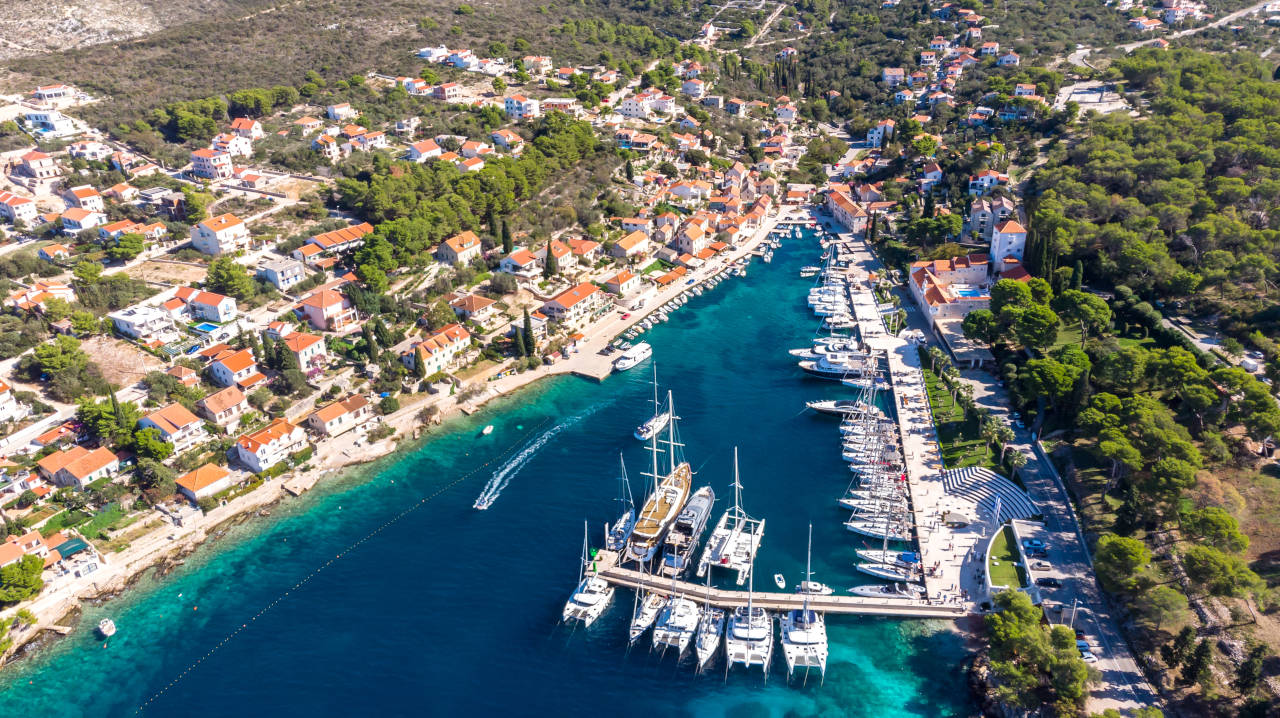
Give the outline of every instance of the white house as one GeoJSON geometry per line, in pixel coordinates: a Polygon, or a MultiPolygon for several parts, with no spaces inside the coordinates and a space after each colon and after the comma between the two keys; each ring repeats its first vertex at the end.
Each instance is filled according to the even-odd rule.
{"type": "Polygon", "coordinates": [[[211,394],[196,402],[197,411],[202,416],[224,429],[228,430],[236,425],[243,414],[251,408],[239,387],[232,385],[211,394]]]}
{"type": "Polygon", "coordinates": [[[867,131],[866,143],[874,147],[880,147],[883,142],[891,138],[894,133],[896,122],[892,119],[885,119],[876,124],[877,125],[867,131]]]}
{"type": "Polygon", "coordinates": [[[220,386],[227,387],[235,385],[243,388],[256,382],[255,377],[261,377],[252,350],[248,349],[243,349],[231,353],[212,362],[209,367],[210,377],[220,386]]]}
{"type": "Polygon", "coordinates": [[[235,118],[230,125],[231,130],[236,134],[251,140],[261,139],[264,135],[264,131],[260,122],[250,118],[235,118]]]}
{"type": "Polygon", "coordinates": [[[39,213],[35,202],[28,198],[17,195],[11,192],[0,190],[0,216],[14,223],[21,221],[29,227],[35,224],[39,213]]]}
{"type": "Polygon", "coordinates": [[[69,207],[75,207],[96,212],[104,211],[104,202],[99,192],[88,184],[67,189],[63,194],[63,198],[69,207]]]}
{"type": "Polygon", "coordinates": [[[277,418],[262,429],[239,437],[229,453],[229,457],[243,464],[255,473],[260,473],[285,460],[293,453],[300,451],[307,445],[306,431],[282,418],[277,418]]]}
{"type": "Polygon", "coordinates": [[[553,320],[572,326],[579,326],[587,321],[595,310],[607,302],[603,292],[589,282],[584,282],[557,295],[542,306],[541,312],[553,320]]]}
{"type": "Polygon", "coordinates": [[[1007,219],[996,225],[991,236],[991,263],[993,267],[1003,267],[1006,259],[1013,259],[1021,262],[1024,257],[1027,235],[1027,231],[1020,223],[1013,219],[1007,219]]]}
{"type": "Polygon", "coordinates": [[[270,283],[280,291],[284,292],[306,279],[306,271],[304,265],[297,260],[285,258],[275,258],[262,262],[257,271],[257,277],[270,283]]]}
{"type": "Polygon", "coordinates": [[[341,103],[327,106],[326,111],[328,118],[334,121],[343,121],[357,117],[360,114],[348,103],[341,103]]]}
{"type": "Polygon", "coordinates": [[[211,141],[210,149],[219,152],[223,152],[234,157],[238,156],[245,157],[252,155],[252,142],[248,137],[232,133],[218,133],[211,141]]]}
{"type": "Polygon", "coordinates": [[[140,428],[153,428],[157,430],[164,441],[173,445],[175,454],[183,452],[208,438],[203,421],[180,404],[172,403],[143,417],[138,423],[140,428]]]}
{"type": "Polygon", "coordinates": [[[354,394],[320,408],[309,415],[306,420],[307,427],[323,436],[331,437],[340,435],[357,427],[369,420],[373,415],[372,408],[366,397],[360,394],[354,394]]]}
{"type": "Polygon", "coordinates": [[[164,341],[163,337],[176,336],[176,327],[172,314],[160,308],[146,305],[134,305],[111,313],[107,315],[119,333],[137,340],[146,341],[157,339],[164,341]]]}
{"type": "Polygon", "coordinates": [[[206,254],[215,256],[247,248],[252,240],[246,224],[234,215],[227,213],[198,223],[191,231],[191,243],[194,248],[206,254]]]}
{"type": "Polygon", "coordinates": [[[456,358],[463,354],[470,345],[471,335],[461,324],[451,323],[432,333],[425,339],[415,345],[401,356],[402,362],[412,370],[421,362],[424,375],[429,376],[442,372],[450,366],[456,358]]]}
{"type": "Polygon", "coordinates": [[[202,148],[192,152],[190,156],[193,166],[192,171],[194,175],[208,179],[226,179],[232,177],[233,171],[232,156],[225,152],[207,148],[202,148]]]}
{"type": "Polygon", "coordinates": [[[407,158],[411,161],[421,163],[428,160],[440,157],[442,153],[441,147],[432,139],[428,139],[410,144],[407,158]]]}
{"type": "Polygon", "coordinates": [[[536,100],[530,99],[522,95],[518,94],[505,98],[504,103],[505,114],[510,118],[514,120],[521,120],[540,116],[540,103],[536,100]]]}
{"type": "Polygon", "coordinates": [[[118,457],[106,448],[89,449],[76,445],[64,450],[56,451],[44,457],[37,462],[38,472],[47,480],[59,486],[70,486],[82,489],[87,485],[101,478],[113,475],[119,470],[120,464],[118,457]]]}
{"type": "Polygon", "coordinates": [[[208,463],[180,477],[175,481],[178,491],[194,502],[219,493],[227,489],[232,485],[231,474],[224,468],[212,463],[208,463]]]}

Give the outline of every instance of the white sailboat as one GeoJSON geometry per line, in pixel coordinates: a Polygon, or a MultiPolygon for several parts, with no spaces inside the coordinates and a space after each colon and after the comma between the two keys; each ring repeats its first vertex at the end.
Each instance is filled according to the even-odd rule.
{"type": "Polygon", "coordinates": [[[633,498],[621,451],[619,455],[621,472],[619,479],[619,496],[618,501],[623,505],[623,510],[618,520],[611,526],[606,529],[606,535],[605,546],[607,550],[619,552],[625,549],[627,539],[634,527],[636,516],[633,498]]]}
{"type": "Polygon", "coordinates": [[[584,537],[582,563],[580,570],[580,580],[577,588],[566,603],[563,612],[563,621],[577,620],[588,627],[603,614],[614,594],[615,588],[602,578],[586,575],[588,555],[587,525],[584,521],[584,537]]]}
{"type": "MultiPolygon", "coordinates": [[[[654,483],[653,489],[639,514],[627,543],[626,559],[646,564],[651,561],[671,524],[677,517],[689,496],[692,480],[692,470],[688,462],[681,460],[677,463],[677,450],[681,445],[676,438],[676,419],[674,415],[668,426],[667,444],[669,455],[669,471],[665,476],[659,475],[657,456],[659,452],[656,433],[650,447],[653,458],[651,477],[654,483]]],[[[674,411],[672,395],[668,392],[667,406],[674,411]]]]}
{"type": "Polygon", "coordinates": [[[658,387],[656,373],[656,361],[653,366],[653,387],[654,391],[653,402],[653,416],[637,427],[633,433],[636,439],[643,441],[648,441],[652,439],[666,427],[672,417],[671,410],[662,411],[658,396],[658,387]]]}
{"type": "Polygon", "coordinates": [[[720,645],[725,623],[725,613],[722,609],[711,607],[709,603],[710,587],[710,576],[707,575],[707,592],[704,597],[704,604],[700,611],[699,622],[696,638],[695,647],[698,663],[698,669],[702,671],[718,650],[720,645]]]}
{"type": "Polygon", "coordinates": [[[654,592],[636,590],[633,608],[633,616],[629,628],[629,640],[633,645],[654,622],[665,604],[666,597],[654,592]]]}
{"type": "MultiPolygon", "coordinates": [[[[809,609],[809,593],[804,591],[804,601],[802,609],[793,609],[780,616],[779,621],[783,651],[790,677],[798,667],[806,669],[817,668],[824,679],[829,650],[824,618],[820,613],[809,609]]],[[[806,583],[811,583],[812,576],[811,565],[812,525],[809,526],[809,548],[806,566],[806,583]]]]}
{"type": "Polygon", "coordinates": [[[737,448],[734,449],[734,504],[720,518],[709,539],[700,559],[696,575],[702,578],[711,567],[719,567],[737,571],[736,585],[743,585],[750,577],[751,569],[763,535],[765,520],[754,520],[741,509],[741,487],[738,469],[737,448]]]}
{"type": "Polygon", "coordinates": [[[749,590],[747,606],[735,609],[728,622],[725,639],[728,665],[741,664],[747,667],[760,665],[767,678],[773,645],[773,625],[769,614],[762,608],[753,606],[753,574],[749,574],[749,590]]]}

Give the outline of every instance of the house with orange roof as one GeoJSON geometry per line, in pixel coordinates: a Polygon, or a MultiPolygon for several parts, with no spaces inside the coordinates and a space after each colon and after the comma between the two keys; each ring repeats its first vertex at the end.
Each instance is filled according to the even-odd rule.
{"type": "Polygon", "coordinates": [[[237,316],[238,311],[236,302],[233,298],[212,292],[204,291],[189,287],[179,287],[174,296],[185,303],[188,311],[192,317],[220,323],[229,322],[237,316]]]}
{"type": "Polygon", "coordinates": [[[539,261],[541,266],[545,267],[547,262],[548,247],[549,245],[551,254],[555,259],[558,267],[561,272],[571,263],[572,257],[572,253],[568,245],[558,240],[552,240],[548,243],[546,243],[532,251],[534,255],[539,261]]]}
{"type": "Polygon", "coordinates": [[[444,240],[436,249],[435,256],[438,261],[446,265],[468,264],[474,259],[480,257],[482,253],[481,243],[477,235],[472,231],[468,230],[444,240]]]}
{"type": "Polygon", "coordinates": [[[868,213],[847,194],[839,189],[832,189],[827,192],[825,206],[835,219],[847,229],[852,232],[859,233],[865,231],[868,220],[868,213]]]}
{"type": "Polygon", "coordinates": [[[495,146],[499,147],[513,155],[517,156],[522,153],[524,146],[524,141],[522,137],[509,129],[501,129],[491,133],[490,137],[495,146]]]}
{"type": "Polygon", "coordinates": [[[963,318],[971,311],[988,308],[991,296],[987,285],[989,260],[986,254],[972,254],[967,256],[946,260],[919,261],[912,264],[909,273],[909,283],[913,297],[922,313],[932,321],[963,318]]]}
{"type": "Polygon", "coordinates": [[[107,215],[99,211],[91,211],[76,207],[71,207],[63,212],[61,216],[62,231],[66,234],[76,234],[82,231],[99,226],[107,221],[107,215]]]}
{"type": "Polygon", "coordinates": [[[515,250],[501,260],[499,267],[499,271],[518,276],[533,277],[537,275],[540,270],[540,264],[538,258],[531,252],[526,249],[521,248],[515,250]]]}
{"type": "Polygon", "coordinates": [[[422,163],[430,159],[439,158],[442,154],[442,150],[438,143],[431,139],[427,139],[418,142],[410,143],[406,158],[412,162],[422,163]]]}
{"type": "Polygon", "coordinates": [[[36,204],[32,199],[18,195],[8,191],[0,190],[0,216],[15,224],[20,221],[28,226],[32,226],[37,223],[38,211],[36,204]]]}
{"type": "Polygon", "coordinates": [[[531,99],[519,94],[515,94],[504,99],[504,112],[507,117],[516,121],[538,117],[541,113],[540,103],[536,99],[531,99]]]}
{"type": "Polygon", "coordinates": [[[302,370],[309,373],[318,369],[322,369],[328,358],[327,349],[323,337],[312,334],[300,332],[291,332],[281,340],[287,350],[293,354],[302,370]]]}
{"type": "Polygon", "coordinates": [[[238,423],[239,418],[251,408],[245,396],[239,387],[233,385],[213,393],[197,401],[196,405],[197,413],[225,430],[230,430],[238,423]]]}
{"type": "Polygon", "coordinates": [[[458,317],[462,320],[471,320],[482,325],[496,313],[496,302],[489,298],[473,294],[467,294],[450,302],[450,306],[458,317]]]}
{"type": "Polygon", "coordinates": [[[305,245],[314,245],[327,252],[336,252],[354,248],[360,246],[363,242],[363,237],[373,231],[373,226],[367,222],[346,227],[312,236],[306,241],[305,245]]]}
{"type": "Polygon", "coordinates": [[[62,195],[68,207],[78,207],[89,211],[102,212],[105,208],[101,194],[90,185],[82,185],[65,190],[62,195]]]}
{"type": "Polygon", "coordinates": [[[72,255],[71,249],[62,244],[54,243],[41,248],[37,253],[39,258],[50,262],[68,258],[72,255]]]}
{"type": "Polygon", "coordinates": [[[353,324],[357,318],[356,309],[345,295],[333,289],[320,289],[307,296],[299,305],[297,310],[314,328],[324,331],[339,331],[353,324]]]}
{"type": "Polygon", "coordinates": [[[605,294],[590,282],[583,282],[557,295],[543,305],[540,311],[552,320],[571,326],[580,326],[589,320],[594,312],[606,305],[608,301],[605,294]]]}
{"type": "Polygon", "coordinates": [[[639,289],[641,285],[641,278],[629,270],[623,270],[605,281],[605,287],[607,291],[620,297],[624,297],[639,289]]]}
{"type": "Polygon", "coordinates": [[[190,157],[192,164],[192,172],[195,176],[214,180],[231,178],[233,171],[233,158],[230,153],[212,148],[201,148],[192,152],[190,157]]]}
{"type": "Polygon", "coordinates": [[[261,139],[264,135],[264,132],[261,123],[254,119],[241,117],[234,119],[231,123],[230,128],[233,133],[251,140],[261,139]]]}
{"type": "Polygon", "coordinates": [[[987,194],[996,187],[1008,183],[1010,177],[994,170],[984,169],[975,174],[970,176],[968,187],[968,193],[972,196],[983,196],[987,194]]]}
{"type": "Polygon", "coordinates": [[[204,428],[204,422],[180,404],[175,402],[165,406],[143,417],[137,424],[143,429],[152,428],[158,431],[162,440],[173,445],[175,454],[180,453],[208,439],[208,435],[204,428]]]}
{"type": "Polygon", "coordinates": [[[33,150],[21,155],[21,168],[26,176],[41,180],[56,178],[62,173],[55,160],[49,155],[37,150],[33,150]]]}
{"type": "Polygon", "coordinates": [[[186,366],[180,365],[176,365],[165,371],[166,374],[175,378],[185,387],[192,387],[198,385],[200,381],[198,372],[186,366]]]}
{"type": "Polygon", "coordinates": [[[588,266],[596,262],[601,256],[601,246],[599,242],[582,238],[574,237],[576,238],[570,238],[565,242],[576,261],[582,265],[588,266]]]}
{"type": "Polygon", "coordinates": [[[248,248],[251,242],[251,238],[247,225],[233,214],[226,213],[200,222],[191,230],[191,243],[194,248],[203,253],[213,256],[230,253],[248,248]]]}
{"type": "Polygon", "coordinates": [[[1024,258],[1027,230],[1015,219],[1010,218],[995,225],[991,238],[991,261],[993,266],[1001,266],[1006,259],[1013,259],[1020,263],[1024,258]]]}
{"type": "Polygon", "coordinates": [[[223,355],[211,362],[208,369],[211,379],[221,387],[239,386],[242,390],[266,379],[259,369],[252,350],[247,348],[223,355]]]}
{"type": "Polygon", "coordinates": [[[401,355],[401,362],[412,371],[421,364],[424,376],[431,376],[444,371],[452,365],[454,361],[465,354],[471,343],[471,334],[458,323],[451,323],[429,334],[424,340],[417,343],[401,355]]]}
{"type": "Polygon", "coordinates": [[[37,281],[28,287],[21,287],[13,291],[5,301],[5,305],[26,311],[39,311],[43,313],[45,302],[52,298],[57,298],[72,304],[77,299],[73,288],[64,284],[52,282],[37,281]]]}
{"type": "Polygon", "coordinates": [[[323,437],[334,437],[345,433],[362,425],[373,417],[372,408],[367,398],[361,394],[352,394],[346,397],[319,408],[306,417],[305,423],[308,428],[323,437]]]}
{"type": "Polygon", "coordinates": [[[260,430],[239,437],[228,453],[228,458],[242,464],[255,473],[260,473],[288,459],[289,455],[305,448],[308,444],[306,433],[303,429],[282,418],[277,418],[260,430]]]}
{"type": "Polygon", "coordinates": [[[324,258],[323,255],[324,251],[320,246],[312,244],[305,244],[291,252],[291,257],[309,266],[315,267],[317,262],[324,258]]]}
{"type": "Polygon", "coordinates": [[[19,419],[30,413],[30,407],[18,401],[14,395],[11,386],[2,380],[0,380],[0,421],[9,421],[19,419]]]}
{"type": "Polygon", "coordinates": [[[232,475],[227,469],[212,463],[208,463],[180,477],[175,481],[178,491],[193,502],[197,502],[201,499],[217,494],[231,487],[232,483],[232,475]]]}
{"type": "Polygon", "coordinates": [[[37,461],[37,469],[42,477],[59,486],[71,486],[82,489],[88,484],[101,478],[113,475],[118,472],[120,465],[118,457],[106,448],[98,448],[90,450],[78,445],[74,445],[64,450],[56,451],[37,461]]]}

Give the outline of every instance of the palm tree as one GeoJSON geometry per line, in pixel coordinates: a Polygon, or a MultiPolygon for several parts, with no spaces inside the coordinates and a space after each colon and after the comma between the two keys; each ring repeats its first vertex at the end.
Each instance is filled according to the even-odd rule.
{"type": "Polygon", "coordinates": [[[985,455],[989,457],[991,445],[997,441],[1000,425],[997,420],[992,417],[985,417],[980,424],[980,436],[984,441],[985,455]]]}
{"type": "Polygon", "coordinates": [[[996,440],[1001,449],[1000,460],[1004,462],[1009,442],[1013,441],[1016,437],[1012,429],[1003,423],[998,423],[998,428],[996,440]]]}
{"type": "Polygon", "coordinates": [[[929,358],[931,371],[936,371],[937,363],[945,359],[945,356],[939,348],[934,346],[930,346],[927,351],[928,358],[929,358]]]}
{"type": "Polygon", "coordinates": [[[1006,461],[1012,470],[1013,477],[1016,477],[1018,472],[1028,461],[1026,455],[1021,452],[1015,452],[1007,457],[1006,461]]]}

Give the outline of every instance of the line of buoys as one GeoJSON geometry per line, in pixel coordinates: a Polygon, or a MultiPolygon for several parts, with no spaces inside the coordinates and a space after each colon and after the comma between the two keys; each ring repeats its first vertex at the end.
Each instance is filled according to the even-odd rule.
{"type": "MultiPolygon", "coordinates": [[[[518,440],[502,451],[497,457],[485,462],[426,496],[353,543],[326,562],[308,574],[261,609],[248,620],[252,622],[264,615],[287,597],[295,590],[300,589],[333,563],[386,529],[412,513],[455,486],[475,476],[497,461],[503,461],[522,444],[523,440],[518,440]]],[[[185,669],[175,678],[136,708],[135,715],[140,714],[170,689],[174,687],[206,658],[210,658],[219,649],[247,629],[248,623],[244,623],[224,638],[205,654],[185,669]]],[[[549,417],[537,425],[532,431],[536,431],[553,419],[549,417]]],[[[198,610],[198,606],[193,606],[193,611],[198,610]]]]}

